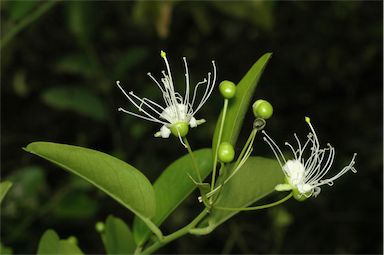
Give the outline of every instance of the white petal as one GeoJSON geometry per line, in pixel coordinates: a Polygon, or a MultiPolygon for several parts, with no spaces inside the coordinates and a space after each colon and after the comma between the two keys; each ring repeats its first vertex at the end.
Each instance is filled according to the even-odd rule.
{"type": "Polygon", "coordinates": [[[198,123],[197,125],[197,120],[193,117],[192,116],[189,122],[190,127],[192,128],[197,127],[198,123]]]}
{"type": "Polygon", "coordinates": [[[204,119],[197,120],[193,117],[192,116],[189,122],[190,127],[192,128],[197,127],[197,126],[202,124],[206,122],[206,120],[204,119]]]}
{"type": "Polygon", "coordinates": [[[169,138],[170,134],[171,134],[171,130],[167,127],[164,125],[163,125],[160,130],[159,132],[155,133],[155,137],[169,138]]]}

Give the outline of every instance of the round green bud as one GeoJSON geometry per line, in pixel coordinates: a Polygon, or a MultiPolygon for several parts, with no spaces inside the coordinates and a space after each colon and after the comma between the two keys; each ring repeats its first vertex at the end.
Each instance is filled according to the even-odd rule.
{"type": "Polygon", "coordinates": [[[75,236],[71,236],[69,237],[68,237],[67,241],[75,245],[79,244],[78,243],[78,241],[76,237],[75,236]]]}
{"type": "Polygon", "coordinates": [[[224,98],[229,99],[235,96],[236,92],[236,87],[234,83],[230,81],[226,80],[225,80],[220,83],[219,88],[220,92],[224,98]]]}
{"type": "Polygon", "coordinates": [[[102,222],[100,221],[95,224],[95,228],[97,232],[102,233],[105,229],[105,224],[102,222]]]}
{"type": "Polygon", "coordinates": [[[188,133],[189,129],[188,123],[184,122],[179,122],[171,125],[170,128],[172,134],[177,137],[180,135],[181,137],[185,137],[188,133]]]}
{"type": "Polygon", "coordinates": [[[226,142],[222,142],[224,143],[221,143],[218,149],[218,157],[221,162],[228,163],[233,161],[235,154],[234,148],[233,147],[230,143],[226,142]]]}
{"type": "Polygon", "coordinates": [[[297,188],[296,188],[292,190],[293,197],[298,201],[301,202],[305,201],[308,197],[307,197],[303,194],[299,192],[297,188]]]}
{"type": "Polygon", "coordinates": [[[268,101],[260,99],[254,103],[252,107],[254,115],[257,118],[268,119],[272,116],[273,112],[273,108],[271,104],[268,101]]]}

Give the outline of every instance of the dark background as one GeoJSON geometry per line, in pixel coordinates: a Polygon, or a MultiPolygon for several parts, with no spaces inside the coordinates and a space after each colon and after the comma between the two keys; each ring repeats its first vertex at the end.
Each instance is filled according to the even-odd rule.
{"type": "MultiPolygon", "coordinates": [[[[218,1],[190,2],[111,2],[71,1],[55,2],[34,20],[27,20],[42,8],[43,3],[36,1],[2,1],[1,6],[1,35],[3,39],[1,53],[1,178],[12,180],[14,185],[3,202],[1,213],[1,243],[18,253],[35,253],[40,235],[48,228],[54,228],[63,239],[74,234],[78,238],[80,247],[87,253],[104,253],[100,238],[94,228],[94,223],[113,213],[131,224],[132,214],[96,189],[52,165],[20,149],[32,141],[50,141],[88,147],[115,155],[140,169],[153,181],[169,163],[185,153],[177,139],[156,139],[152,136],[160,126],[117,112],[118,107],[131,107],[115,85],[115,80],[121,80],[127,89],[149,98],[161,99],[158,89],[145,74],[149,71],[158,76],[164,67],[158,51],[167,51],[177,85],[184,88],[182,57],[187,56],[193,83],[199,81],[211,69],[210,60],[217,61],[219,81],[226,79],[238,82],[254,62],[265,52],[274,53],[260,81],[254,98],[268,99],[276,109],[273,118],[268,121],[267,130],[279,142],[292,141],[294,131],[304,137],[308,131],[303,116],[310,116],[323,146],[329,141],[337,148],[333,174],[349,162],[354,152],[359,153],[356,162],[357,174],[347,173],[331,187],[326,186],[318,197],[299,204],[293,200],[275,209],[241,213],[217,229],[211,235],[202,237],[186,236],[159,250],[164,253],[323,253],[374,254],[383,252],[382,211],[382,67],[382,1],[286,2],[222,2],[218,1]],[[24,21],[26,25],[14,36],[8,35],[24,21]]],[[[197,117],[207,118],[207,123],[191,131],[189,138],[193,148],[209,147],[216,119],[223,103],[217,89],[197,117]]],[[[181,226],[194,215],[195,197],[190,197],[161,228],[167,233],[181,226]]],[[[272,156],[268,147],[258,137],[254,154],[272,156]]],[[[250,127],[253,118],[249,114],[244,127],[250,127]]],[[[239,151],[247,132],[235,148],[239,151]]]]}

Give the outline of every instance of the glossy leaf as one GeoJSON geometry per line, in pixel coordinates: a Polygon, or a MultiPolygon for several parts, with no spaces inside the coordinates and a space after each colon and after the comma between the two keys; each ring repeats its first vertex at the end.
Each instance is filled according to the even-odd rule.
{"type": "MultiPolygon", "coordinates": [[[[236,94],[234,98],[230,99],[227,112],[225,123],[223,130],[222,137],[222,142],[228,142],[235,146],[245,116],[248,110],[251,110],[250,105],[252,99],[259,80],[262,73],[272,54],[273,53],[266,53],[256,62],[238,84],[236,90],[236,94]]],[[[216,127],[214,135],[212,147],[214,152],[216,151],[216,147],[218,136],[221,120],[222,115],[220,115],[216,127]]]]}
{"type": "Polygon", "coordinates": [[[155,198],[153,189],[151,184],[143,174],[132,166],[116,158],[104,153],[98,151],[76,146],[46,142],[35,142],[28,145],[25,150],[31,153],[35,154],[52,162],[72,173],[76,174],[97,187],[139,216],[145,218],[151,218],[155,213],[155,198]]]}
{"type": "MultiPolygon", "coordinates": [[[[226,184],[216,205],[221,207],[240,208],[249,206],[274,191],[275,186],[278,184],[283,183],[284,179],[284,175],[277,161],[261,157],[250,157],[238,172],[238,173],[231,178],[226,184]]],[[[213,209],[210,218],[215,225],[215,226],[219,225],[237,213],[236,211],[230,211],[218,210],[213,209]]]]}
{"type": "Polygon", "coordinates": [[[38,255],[57,254],[66,254],[77,255],[84,254],[77,246],[76,244],[68,240],[60,240],[60,239],[56,232],[52,230],[47,230],[43,235],[40,240],[37,253],[38,255]]]}
{"type": "Polygon", "coordinates": [[[1,203],[6,194],[11,187],[12,185],[12,183],[8,181],[4,181],[0,183],[0,203],[1,203]]]}
{"type": "MultiPolygon", "coordinates": [[[[152,220],[158,226],[172,213],[181,202],[189,196],[196,187],[196,186],[188,175],[195,179],[193,180],[198,180],[197,175],[193,167],[191,159],[189,155],[185,155],[168,166],[156,181],[154,185],[156,200],[156,213],[152,220]]],[[[205,179],[211,171],[212,167],[212,153],[210,149],[202,149],[194,152],[194,154],[202,179],[205,179]]],[[[140,244],[148,238],[150,232],[143,222],[136,217],[133,226],[133,232],[136,243],[140,244]]]]}
{"type": "Polygon", "coordinates": [[[133,236],[129,228],[125,223],[125,222],[118,218],[111,215],[107,218],[105,225],[105,231],[103,235],[103,239],[104,241],[107,254],[133,254],[136,247],[135,243],[133,239],[133,236]]]}
{"type": "Polygon", "coordinates": [[[106,118],[106,111],[103,103],[100,98],[96,95],[90,90],[80,87],[54,87],[47,90],[42,94],[42,98],[45,103],[53,108],[61,110],[68,110],[76,112],[94,119],[100,121],[104,121],[106,118]]]}

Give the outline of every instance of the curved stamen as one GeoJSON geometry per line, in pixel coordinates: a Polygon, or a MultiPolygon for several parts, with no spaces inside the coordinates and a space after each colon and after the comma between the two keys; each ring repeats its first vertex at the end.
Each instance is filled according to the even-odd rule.
{"type": "MultiPolygon", "coordinates": [[[[141,107],[131,98],[129,94],[128,95],[122,87],[121,88],[120,81],[116,81],[116,83],[119,88],[123,93],[129,100],[133,105],[139,109],[141,109],[141,107]]],[[[153,121],[156,122],[160,122],[161,124],[161,121],[147,112],[143,110],[142,111],[143,113],[153,121]]]]}
{"type": "Polygon", "coordinates": [[[266,141],[272,150],[276,157],[281,167],[283,168],[283,166],[286,162],[286,160],[283,154],[280,149],[274,141],[268,135],[263,129],[262,132],[265,136],[264,138],[263,136],[264,141],[266,141]],[[280,160],[281,158],[282,160],[282,161],[280,160]],[[282,162],[283,160],[284,164],[282,162]]]}
{"type": "Polygon", "coordinates": [[[134,116],[137,117],[153,122],[158,123],[165,125],[169,123],[167,123],[159,120],[149,118],[145,116],[140,115],[136,113],[128,111],[120,107],[119,109],[118,107],[118,111],[122,111],[123,112],[134,116]]]}
{"type": "Polygon", "coordinates": [[[183,61],[185,66],[185,71],[186,87],[185,92],[184,105],[187,105],[189,102],[189,95],[190,91],[189,76],[188,66],[187,64],[186,57],[183,57],[183,61]]]}
{"type": "Polygon", "coordinates": [[[193,98],[192,97],[191,107],[193,108],[197,94],[197,89],[198,91],[199,86],[207,82],[206,78],[204,78],[204,80],[198,83],[197,84],[194,89],[193,98]]]}

